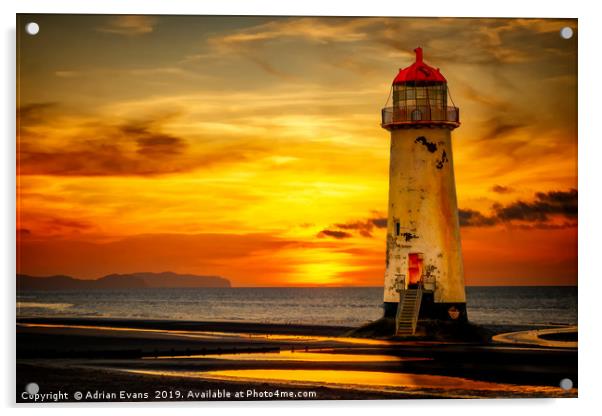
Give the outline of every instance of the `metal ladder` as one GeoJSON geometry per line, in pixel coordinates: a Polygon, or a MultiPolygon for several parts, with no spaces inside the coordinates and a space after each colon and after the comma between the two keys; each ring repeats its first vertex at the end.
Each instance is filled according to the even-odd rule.
{"type": "Polygon", "coordinates": [[[396,336],[411,336],[415,334],[422,298],[422,288],[417,289],[409,289],[405,290],[400,293],[401,300],[398,306],[396,320],[396,336]]]}

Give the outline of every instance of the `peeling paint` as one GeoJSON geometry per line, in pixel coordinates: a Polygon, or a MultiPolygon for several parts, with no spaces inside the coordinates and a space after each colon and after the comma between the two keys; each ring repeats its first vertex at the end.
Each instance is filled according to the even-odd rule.
{"type": "Polygon", "coordinates": [[[445,163],[449,161],[446,153],[444,149],[442,153],[441,159],[438,160],[436,164],[437,169],[442,169],[445,163]]]}
{"type": "Polygon", "coordinates": [[[433,153],[437,151],[437,146],[435,143],[429,142],[424,136],[420,136],[416,138],[415,143],[419,143],[426,147],[427,150],[431,153],[433,153]]]}
{"type": "Polygon", "coordinates": [[[404,233],[402,233],[401,236],[404,237],[405,241],[408,242],[413,239],[418,238],[419,238],[418,235],[412,233],[406,232],[404,233]]]}
{"type": "Polygon", "coordinates": [[[389,259],[390,255],[390,236],[388,236],[386,243],[386,266],[387,270],[389,267],[389,263],[390,263],[389,259]]]}
{"type": "Polygon", "coordinates": [[[428,278],[435,277],[435,273],[438,269],[435,265],[431,264],[427,264],[424,270],[424,275],[428,280],[428,278]]]}

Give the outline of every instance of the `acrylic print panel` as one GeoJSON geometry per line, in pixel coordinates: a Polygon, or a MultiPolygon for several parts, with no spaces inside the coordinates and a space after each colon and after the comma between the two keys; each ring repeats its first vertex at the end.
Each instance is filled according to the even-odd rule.
{"type": "Polygon", "coordinates": [[[17,254],[17,402],[87,401],[186,401],[548,397],[577,397],[577,74],[577,20],[568,19],[356,18],[320,17],[85,15],[18,15],[17,254]]]}

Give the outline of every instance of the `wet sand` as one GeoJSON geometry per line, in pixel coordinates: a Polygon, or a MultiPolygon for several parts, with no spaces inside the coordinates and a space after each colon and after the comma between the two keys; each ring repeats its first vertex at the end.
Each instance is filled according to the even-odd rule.
{"type": "MultiPolygon", "coordinates": [[[[577,388],[577,349],[573,348],[476,343],[349,338],[344,336],[351,328],[342,327],[257,324],[220,322],[189,322],[100,319],[38,319],[19,319],[17,326],[17,402],[29,402],[21,394],[28,382],[40,384],[40,393],[61,391],[69,393],[68,401],[76,401],[73,395],[76,391],[93,393],[86,401],[217,400],[220,391],[222,400],[293,400],[482,397],[577,397],[576,388],[566,392],[558,387],[561,378],[570,378],[577,388]],[[140,393],[143,397],[120,396],[122,391],[140,393]],[[223,398],[227,391],[231,397],[223,398]]],[[[511,331],[526,328],[504,328],[511,331]]]]}
{"type": "Polygon", "coordinates": [[[571,326],[562,328],[556,328],[536,329],[499,334],[492,337],[493,342],[499,342],[515,344],[541,346],[547,347],[570,348],[577,348],[578,344],[577,339],[578,326],[571,326]]]}

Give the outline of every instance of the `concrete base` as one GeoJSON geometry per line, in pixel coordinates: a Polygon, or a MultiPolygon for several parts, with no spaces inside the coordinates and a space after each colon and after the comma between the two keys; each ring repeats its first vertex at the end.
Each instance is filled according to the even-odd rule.
{"type": "Polygon", "coordinates": [[[396,316],[398,306],[398,302],[384,302],[383,305],[384,314],[383,317],[386,318],[393,318],[393,320],[396,316]]]}
{"type": "MultiPolygon", "coordinates": [[[[419,316],[419,321],[425,319],[458,322],[468,322],[466,307],[466,303],[435,303],[433,297],[433,293],[424,292],[423,295],[419,316]]],[[[397,312],[398,302],[384,302],[383,306],[384,312],[384,318],[391,318],[395,319],[397,312]]]]}
{"type": "MultiPolygon", "coordinates": [[[[446,341],[475,342],[482,345],[488,343],[493,334],[485,328],[466,322],[458,322],[449,320],[445,321],[441,320],[430,320],[426,319],[419,322],[416,334],[406,339],[419,340],[446,341]]],[[[345,336],[352,337],[384,339],[389,339],[394,338],[395,328],[395,318],[387,318],[383,317],[375,321],[362,326],[346,333],[345,336]]]]}

